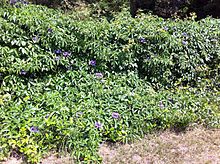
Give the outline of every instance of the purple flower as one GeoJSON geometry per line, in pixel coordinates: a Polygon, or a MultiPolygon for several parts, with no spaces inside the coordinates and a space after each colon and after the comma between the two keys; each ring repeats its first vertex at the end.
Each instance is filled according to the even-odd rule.
{"type": "Polygon", "coordinates": [[[22,75],[26,75],[28,73],[24,70],[21,70],[20,73],[22,75]]]}
{"type": "Polygon", "coordinates": [[[164,105],[162,101],[159,102],[159,106],[162,110],[164,107],[164,105]]]}
{"type": "Polygon", "coordinates": [[[72,54],[69,52],[63,52],[63,56],[66,57],[68,57],[72,54]]]}
{"type": "Polygon", "coordinates": [[[90,60],[89,63],[89,65],[94,66],[96,66],[96,60],[90,60]]]}
{"type": "Polygon", "coordinates": [[[58,49],[53,52],[56,54],[61,54],[63,52],[59,49],[58,49]]]}
{"type": "Polygon", "coordinates": [[[23,1],[24,6],[25,5],[28,5],[30,3],[26,1],[23,1]]]}
{"type": "Polygon", "coordinates": [[[37,42],[39,39],[39,37],[37,36],[35,36],[31,39],[35,42],[37,42]]]}
{"type": "Polygon", "coordinates": [[[119,113],[115,112],[112,113],[112,118],[117,119],[120,117],[119,113]]]}
{"type": "Polygon", "coordinates": [[[37,127],[33,126],[30,128],[30,131],[34,133],[38,133],[39,131],[39,129],[37,127]]]}
{"type": "Polygon", "coordinates": [[[17,3],[17,0],[10,0],[10,5],[15,5],[13,4],[17,3]]]}
{"type": "Polygon", "coordinates": [[[76,117],[81,117],[79,116],[83,115],[83,112],[77,112],[76,115],[76,117]]]}
{"type": "Polygon", "coordinates": [[[149,56],[148,54],[146,57],[147,60],[150,60],[151,58],[150,54],[149,56]]]}
{"type": "Polygon", "coordinates": [[[36,73],[34,73],[30,74],[31,79],[32,78],[35,78],[36,77],[36,73]]]}
{"type": "Polygon", "coordinates": [[[101,73],[95,73],[95,76],[98,78],[103,78],[103,74],[101,73]]]}
{"type": "Polygon", "coordinates": [[[49,118],[50,114],[47,114],[45,117],[46,119],[49,118]]]}
{"type": "Polygon", "coordinates": [[[217,42],[218,40],[214,38],[215,39],[211,39],[212,42],[217,42]]]}
{"type": "Polygon", "coordinates": [[[146,39],[145,38],[141,38],[139,39],[140,43],[146,43],[146,39]]]}
{"type": "Polygon", "coordinates": [[[95,128],[99,128],[98,129],[102,128],[102,124],[99,122],[95,122],[95,128]]]}
{"type": "Polygon", "coordinates": [[[170,30],[169,29],[166,25],[163,29],[166,31],[170,30]]]}
{"type": "Polygon", "coordinates": [[[105,80],[103,79],[100,80],[101,83],[105,83],[105,80]]]}
{"type": "Polygon", "coordinates": [[[52,33],[54,31],[50,28],[48,28],[48,33],[52,33]]]}
{"type": "Polygon", "coordinates": [[[184,41],[183,39],[182,43],[183,45],[187,45],[187,41],[184,41]]]}
{"type": "Polygon", "coordinates": [[[59,61],[60,60],[60,56],[56,56],[55,59],[55,61],[59,61]]]}
{"type": "Polygon", "coordinates": [[[188,36],[186,32],[184,32],[183,31],[182,36],[187,37],[188,36]]]}

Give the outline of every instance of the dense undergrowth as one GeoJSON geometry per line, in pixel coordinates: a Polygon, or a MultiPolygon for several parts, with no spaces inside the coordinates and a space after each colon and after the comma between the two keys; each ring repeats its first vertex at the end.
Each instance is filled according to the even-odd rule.
{"type": "Polygon", "coordinates": [[[183,128],[192,123],[199,123],[207,126],[220,127],[219,116],[220,94],[219,90],[220,32],[220,23],[218,19],[207,18],[197,22],[192,19],[186,20],[166,20],[150,15],[142,15],[136,19],[131,18],[128,12],[124,11],[117,15],[109,22],[106,18],[78,20],[64,15],[58,11],[39,6],[30,5],[26,6],[21,5],[16,7],[5,7],[0,10],[0,120],[0,160],[15,152],[31,163],[37,162],[49,151],[67,152],[72,153],[76,160],[81,162],[96,161],[101,161],[97,154],[100,143],[104,141],[126,142],[144,135],[152,130],[170,128],[183,128]]]}

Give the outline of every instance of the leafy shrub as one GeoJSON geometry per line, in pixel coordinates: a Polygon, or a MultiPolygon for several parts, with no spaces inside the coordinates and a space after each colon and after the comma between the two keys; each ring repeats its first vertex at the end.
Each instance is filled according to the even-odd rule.
{"type": "MultiPolygon", "coordinates": [[[[65,68],[72,59],[77,60],[87,61],[93,58],[97,60],[98,64],[97,69],[102,70],[119,72],[122,71],[136,70],[141,77],[145,77],[148,81],[168,85],[172,84],[181,79],[186,82],[196,81],[202,72],[218,67],[219,59],[219,20],[210,19],[208,18],[199,22],[191,20],[185,21],[180,20],[176,22],[171,20],[166,21],[160,18],[149,16],[143,16],[138,19],[133,19],[124,12],[116,18],[110,23],[104,19],[99,22],[92,21],[83,21],[77,22],[62,16],[56,12],[42,7],[36,8],[32,6],[24,8],[8,9],[8,12],[3,12],[3,23],[1,29],[4,30],[1,35],[8,35],[1,38],[5,45],[13,43],[13,47],[20,46],[21,42],[24,45],[17,49],[25,56],[25,52],[29,53],[28,46],[31,46],[32,50],[29,56],[33,56],[41,52],[49,54],[46,57],[48,59],[40,59],[51,64],[35,64],[35,66],[45,66],[53,68],[55,55],[54,51],[58,49],[65,51],[71,52],[71,56],[67,58],[62,58],[61,63],[65,68]],[[25,34],[15,41],[12,39],[21,33],[25,34]],[[11,33],[5,30],[11,29],[11,33]],[[17,33],[13,32],[16,27],[17,33]],[[6,33],[10,33],[11,37],[6,33]]],[[[22,69],[19,66],[18,70],[11,68],[13,71],[18,71],[22,69]]],[[[30,68],[34,69],[33,64],[28,64],[30,68]]],[[[38,58],[46,58],[44,55],[38,56],[38,58]]],[[[34,61],[32,57],[28,62],[34,61]]],[[[41,68],[45,70],[49,70],[49,68],[41,68]]],[[[12,68],[14,65],[10,65],[12,68]]]]}
{"type": "Polygon", "coordinates": [[[39,6],[26,6],[20,5],[16,7],[5,7],[0,10],[0,132],[0,159],[7,157],[10,153],[17,152],[31,163],[36,163],[49,151],[66,151],[72,153],[76,160],[86,162],[101,161],[96,152],[101,142],[106,141],[121,141],[126,142],[136,138],[156,129],[164,129],[170,127],[185,127],[194,122],[212,126],[219,126],[219,99],[220,93],[218,88],[219,82],[219,20],[208,18],[199,22],[191,20],[164,20],[158,17],[141,15],[139,19],[132,19],[126,10],[109,22],[105,19],[77,21],[64,15],[58,11],[39,6]],[[162,88],[169,86],[168,91],[162,88]],[[161,86],[159,90],[154,86],[161,86]]]}
{"type": "MultiPolygon", "coordinates": [[[[13,75],[9,79],[5,79],[5,85],[1,86],[4,91],[2,99],[1,112],[1,144],[5,154],[10,150],[17,150],[22,155],[28,158],[29,162],[35,162],[40,159],[41,154],[46,154],[45,150],[64,150],[72,152],[75,156],[86,161],[93,161],[99,159],[96,154],[98,146],[103,140],[114,141],[127,141],[143,135],[151,130],[172,127],[185,127],[192,122],[197,122],[218,125],[218,119],[211,121],[217,117],[219,100],[214,103],[210,98],[208,103],[206,97],[199,92],[195,95],[192,91],[187,91],[187,88],[179,90],[157,92],[144,82],[140,80],[134,74],[126,75],[106,75],[101,79],[92,74],[90,75],[82,71],[69,71],[53,75],[49,75],[41,79],[30,79],[27,85],[21,80],[16,82],[16,84],[10,84],[13,80],[13,75]],[[9,86],[14,92],[7,92],[9,86]]],[[[215,95],[219,97],[219,91],[215,95]]]]}

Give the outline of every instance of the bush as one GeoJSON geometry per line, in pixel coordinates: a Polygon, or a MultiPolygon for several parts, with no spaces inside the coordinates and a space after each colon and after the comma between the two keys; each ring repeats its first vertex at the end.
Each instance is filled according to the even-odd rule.
{"type": "Polygon", "coordinates": [[[119,72],[136,71],[140,77],[146,78],[150,82],[159,83],[163,85],[171,85],[180,80],[186,83],[196,81],[203,75],[207,75],[207,71],[211,70],[218,67],[219,59],[219,20],[210,19],[210,18],[197,22],[191,20],[181,21],[164,20],[160,18],[152,16],[142,16],[138,19],[132,19],[129,14],[124,12],[109,23],[107,20],[103,19],[99,22],[91,20],[78,22],[62,16],[58,12],[41,7],[36,8],[32,6],[24,8],[8,9],[6,12],[2,11],[3,15],[1,28],[2,32],[1,42],[3,42],[7,52],[11,53],[22,52],[17,55],[13,55],[28,61],[25,69],[22,60],[14,60],[14,65],[6,60],[2,63],[1,67],[11,73],[19,72],[23,69],[31,73],[37,71],[49,71],[55,69],[58,62],[60,67],[67,67],[74,64],[70,62],[87,62],[91,59],[96,59],[98,63],[97,67],[98,71],[110,71],[119,72]],[[61,57],[61,60],[55,62],[54,59],[57,55],[53,52],[58,49],[64,52],[71,52],[71,56],[67,57],[61,57]],[[12,45],[11,52],[7,50],[12,45]],[[20,39],[13,39],[17,37],[18,35],[20,39]],[[41,62],[36,65],[36,61],[41,62]],[[8,62],[10,66],[5,66],[8,62]],[[29,47],[27,46],[31,46],[31,52],[29,47]],[[41,53],[43,55],[35,55],[41,53]]]}
{"type": "Polygon", "coordinates": [[[0,160],[12,153],[16,152],[32,163],[38,162],[40,158],[50,151],[68,151],[79,161],[101,161],[97,154],[97,149],[102,141],[119,141],[128,142],[153,130],[174,127],[185,127],[192,123],[199,123],[211,126],[219,126],[219,99],[220,93],[218,88],[219,82],[219,20],[208,18],[198,22],[191,20],[166,20],[150,15],[142,15],[137,19],[132,19],[126,10],[109,22],[105,19],[77,21],[64,15],[58,11],[39,6],[27,5],[20,5],[16,7],[5,7],[0,10],[0,120],[0,152],[0,160]],[[170,87],[166,91],[164,87],[170,87]]]}

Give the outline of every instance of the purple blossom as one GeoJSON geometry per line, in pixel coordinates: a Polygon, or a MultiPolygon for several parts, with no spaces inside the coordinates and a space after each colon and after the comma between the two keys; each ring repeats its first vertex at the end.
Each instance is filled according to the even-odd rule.
{"type": "Polygon", "coordinates": [[[28,73],[24,70],[21,70],[20,73],[22,75],[26,75],[28,73]]]}
{"type": "Polygon", "coordinates": [[[52,33],[54,31],[50,28],[49,27],[47,31],[49,32],[47,33],[52,33]]]}
{"type": "Polygon", "coordinates": [[[214,38],[215,39],[211,39],[212,42],[217,42],[218,40],[214,38]]]}
{"type": "Polygon", "coordinates": [[[45,117],[46,119],[49,118],[50,114],[47,114],[45,117]]]}
{"type": "Polygon", "coordinates": [[[102,128],[102,124],[99,122],[95,122],[95,128],[99,128],[98,129],[102,128]]]}
{"type": "Polygon", "coordinates": [[[10,5],[15,5],[13,4],[17,3],[17,0],[10,0],[10,5]]]}
{"type": "Polygon", "coordinates": [[[35,78],[36,77],[36,73],[34,73],[30,74],[31,79],[32,78],[35,78]]]}
{"type": "Polygon", "coordinates": [[[56,56],[55,59],[55,61],[59,61],[60,60],[60,56],[56,56]]]}
{"type": "Polygon", "coordinates": [[[95,76],[98,78],[103,78],[103,74],[101,73],[95,73],[95,76]]]}
{"type": "Polygon", "coordinates": [[[30,129],[30,131],[34,133],[38,133],[39,131],[38,127],[32,126],[30,129]]]}
{"type": "Polygon", "coordinates": [[[184,32],[183,31],[182,36],[187,37],[188,36],[186,32],[184,32]]]}
{"type": "Polygon", "coordinates": [[[31,39],[35,42],[39,41],[39,37],[37,36],[35,36],[31,39]]]}
{"type": "Polygon", "coordinates": [[[182,43],[183,45],[187,45],[188,42],[183,40],[182,43]]]}
{"type": "Polygon", "coordinates": [[[112,118],[117,119],[119,119],[120,116],[119,113],[115,112],[112,113],[112,118]]]}
{"type": "Polygon", "coordinates": [[[53,52],[56,54],[61,54],[63,52],[59,49],[58,49],[53,52]]]}
{"type": "Polygon", "coordinates": [[[28,5],[30,3],[26,1],[23,1],[24,6],[25,5],[28,5]]]}
{"type": "Polygon", "coordinates": [[[163,29],[166,31],[170,30],[169,29],[166,25],[163,29]]]}
{"type": "Polygon", "coordinates": [[[77,112],[76,115],[76,117],[81,117],[79,116],[83,115],[83,112],[77,112]]]}
{"type": "Polygon", "coordinates": [[[63,52],[63,56],[66,57],[68,57],[72,54],[69,52],[63,52]]]}
{"type": "Polygon", "coordinates": [[[164,105],[162,101],[159,102],[159,106],[162,110],[164,107],[164,105]]]}
{"type": "Polygon", "coordinates": [[[96,60],[90,60],[89,63],[89,65],[94,66],[96,66],[96,60]]]}
{"type": "Polygon", "coordinates": [[[140,43],[146,43],[146,39],[145,38],[141,38],[139,39],[140,43]]]}
{"type": "Polygon", "coordinates": [[[149,56],[148,54],[146,57],[147,60],[150,60],[151,58],[150,54],[149,56]]]}
{"type": "Polygon", "coordinates": [[[14,6],[18,8],[20,6],[15,3],[20,3],[25,5],[29,4],[27,1],[23,0],[10,0],[9,4],[10,2],[10,5],[16,5],[14,6]]]}

